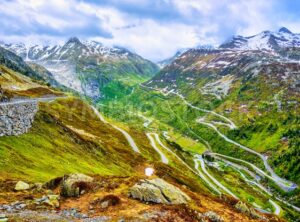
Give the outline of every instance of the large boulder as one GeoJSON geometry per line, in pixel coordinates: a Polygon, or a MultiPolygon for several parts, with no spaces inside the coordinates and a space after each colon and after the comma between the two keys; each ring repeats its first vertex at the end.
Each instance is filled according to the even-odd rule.
{"type": "Polygon", "coordinates": [[[27,190],[30,189],[30,185],[22,181],[18,181],[17,184],[16,184],[14,189],[17,191],[27,190]]]}
{"type": "Polygon", "coordinates": [[[85,192],[91,188],[93,180],[93,178],[83,174],[81,174],[75,173],[77,174],[73,174],[65,175],[62,180],[61,195],[65,197],[78,197],[85,192]]]}
{"type": "Polygon", "coordinates": [[[185,203],[190,200],[190,197],[188,196],[179,189],[171,184],[159,178],[149,180],[147,179],[140,181],[132,187],[130,188],[129,193],[130,196],[135,199],[138,199],[145,202],[150,202],[168,204],[181,204],[185,203]]]}

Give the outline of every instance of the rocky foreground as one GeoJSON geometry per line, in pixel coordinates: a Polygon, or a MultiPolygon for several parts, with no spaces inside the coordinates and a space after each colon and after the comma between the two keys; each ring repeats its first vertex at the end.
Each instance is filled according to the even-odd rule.
{"type": "Polygon", "coordinates": [[[0,186],[2,191],[0,198],[0,222],[11,221],[84,221],[88,222],[113,221],[184,221],[184,222],[209,221],[219,222],[226,221],[280,221],[280,219],[270,215],[264,215],[257,212],[243,203],[223,196],[223,200],[213,199],[205,195],[200,195],[191,191],[184,186],[179,185],[154,176],[148,178],[126,177],[92,177],[82,174],[70,174],[63,177],[54,179],[44,184],[38,183],[31,184],[21,181],[9,181],[1,182],[0,186]]]}

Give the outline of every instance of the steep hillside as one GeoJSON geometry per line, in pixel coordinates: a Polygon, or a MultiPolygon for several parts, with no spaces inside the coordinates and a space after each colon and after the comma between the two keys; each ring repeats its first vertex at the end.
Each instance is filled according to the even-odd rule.
{"type": "Polygon", "coordinates": [[[151,62],[123,48],[117,47],[108,47],[104,46],[100,43],[93,41],[81,41],[74,37],[68,40],[64,45],[46,46],[29,46],[22,44],[4,44],[3,47],[15,53],[20,56],[26,61],[36,63],[44,67],[53,74],[56,81],[68,87],[94,99],[98,99],[102,97],[115,97],[116,95],[111,95],[109,89],[121,85],[119,89],[130,86],[134,84],[142,82],[148,79],[158,72],[158,67],[151,62]]]}

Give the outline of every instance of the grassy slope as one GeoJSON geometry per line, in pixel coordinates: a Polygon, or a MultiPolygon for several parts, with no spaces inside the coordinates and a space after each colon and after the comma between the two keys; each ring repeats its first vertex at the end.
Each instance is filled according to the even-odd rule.
{"type": "Polygon", "coordinates": [[[88,105],[76,98],[68,98],[45,104],[40,104],[40,109],[35,119],[34,124],[29,133],[16,137],[0,137],[0,153],[3,158],[0,161],[0,174],[3,179],[23,179],[29,181],[46,181],[52,178],[72,172],[79,172],[94,175],[92,174],[122,176],[129,176],[144,175],[144,170],[147,166],[151,166],[155,168],[158,175],[165,178],[173,178],[179,183],[184,184],[192,189],[200,192],[207,191],[203,185],[195,175],[188,171],[183,176],[182,171],[182,166],[175,159],[171,163],[171,167],[160,163],[158,156],[149,143],[145,135],[138,130],[123,127],[131,134],[142,152],[142,156],[133,152],[125,139],[121,133],[98,119],[88,105]]]}
{"type": "Polygon", "coordinates": [[[16,137],[4,137],[0,138],[2,160],[1,161],[1,175],[5,177],[14,178],[24,178],[32,180],[42,181],[71,172],[81,172],[89,174],[116,175],[127,175],[132,173],[132,155],[129,149],[125,146],[126,142],[119,133],[97,120],[92,111],[87,109],[81,101],[76,99],[64,99],[50,104],[41,104],[33,126],[29,133],[16,137]],[[73,130],[74,128],[84,130],[86,133],[79,133],[73,130]],[[90,120],[87,126],[85,117],[90,120]],[[71,108],[71,113],[65,110],[71,108]],[[80,113],[83,109],[86,113],[80,113]]]}

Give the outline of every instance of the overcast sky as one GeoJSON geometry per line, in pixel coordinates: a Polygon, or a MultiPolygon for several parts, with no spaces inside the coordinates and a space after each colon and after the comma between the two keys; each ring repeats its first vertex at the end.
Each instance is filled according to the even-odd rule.
{"type": "Polygon", "coordinates": [[[94,39],[108,45],[117,45],[125,47],[151,60],[156,61],[172,56],[177,49],[206,44],[218,45],[235,34],[249,36],[265,30],[276,30],[283,25],[295,33],[300,32],[300,0],[294,0],[0,0],[0,41],[9,42],[44,43],[62,43],[72,36],[76,36],[82,39],[94,39]]]}

